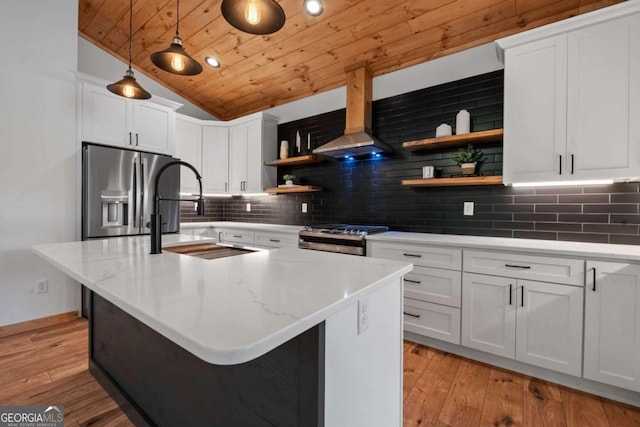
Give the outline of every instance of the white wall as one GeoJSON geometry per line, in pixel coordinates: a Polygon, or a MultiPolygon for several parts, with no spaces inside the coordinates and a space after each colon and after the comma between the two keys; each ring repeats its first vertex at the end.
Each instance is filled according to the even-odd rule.
{"type": "MultiPolygon", "coordinates": [[[[109,53],[104,51],[82,37],[78,37],[78,71],[98,77],[113,82],[120,80],[124,75],[127,69],[128,65],[109,53]]],[[[184,105],[176,111],[183,114],[200,119],[207,120],[217,120],[215,117],[193,104],[189,101],[170,90],[153,80],[147,77],[141,72],[134,69],[134,75],[139,84],[150,93],[182,104],[184,105]]],[[[170,41],[168,39],[167,47],[170,41]]]]}
{"type": "Polygon", "coordinates": [[[0,2],[0,37],[4,62],[0,72],[0,194],[0,326],[78,309],[78,284],[49,266],[30,252],[30,246],[37,243],[76,240],[78,193],[76,130],[76,87],[71,72],[75,71],[77,62],[77,0],[23,0],[0,2]],[[49,279],[49,292],[41,294],[32,293],[36,279],[49,279]]]}
{"type": "MultiPolygon", "coordinates": [[[[377,77],[373,78],[373,100],[381,99],[473,76],[498,70],[504,68],[503,64],[499,61],[494,43],[488,43],[480,46],[377,77]]],[[[279,123],[284,123],[344,108],[346,104],[346,87],[342,87],[267,110],[265,111],[279,118],[279,123]]]]}

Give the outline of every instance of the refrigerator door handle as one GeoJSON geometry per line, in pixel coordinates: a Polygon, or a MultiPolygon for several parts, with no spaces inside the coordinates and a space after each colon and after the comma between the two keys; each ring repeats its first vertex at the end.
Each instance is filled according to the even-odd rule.
{"type": "Polygon", "coordinates": [[[145,202],[145,198],[150,199],[148,198],[153,197],[153,195],[144,193],[145,189],[147,190],[147,193],[149,193],[150,188],[149,185],[151,184],[146,182],[145,171],[145,167],[146,159],[141,156],[140,161],[141,181],[141,185],[142,193],[140,199],[140,212],[139,216],[140,220],[140,233],[144,233],[145,227],[144,221],[145,219],[145,214],[144,210],[145,202]]]}
{"type": "Polygon", "coordinates": [[[139,183],[137,169],[137,157],[134,157],[134,161],[132,163],[132,171],[133,169],[132,178],[132,203],[129,205],[132,206],[132,211],[133,227],[138,228],[137,222],[138,194],[138,187],[139,183]]]}

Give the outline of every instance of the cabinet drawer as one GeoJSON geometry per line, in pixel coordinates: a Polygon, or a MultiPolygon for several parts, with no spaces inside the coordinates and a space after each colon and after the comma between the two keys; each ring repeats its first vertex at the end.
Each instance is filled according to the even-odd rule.
{"type": "Polygon", "coordinates": [[[237,243],[253,245],[255,241],[255,237],[254,232],[250,231],[235,229],[225,229],[220,231],[220,238],[222,242],[229,243],[237,243]]]}
{"type": "Polygon", "coordinates": [[[418,334],[449,342],[456,344],[460,344],[460,309],[429,303],[408,298],[404,298],[404,330],[418,334]]]}
{"type": "Polygon", "coordinates": [[[530,255],[523,255],[497,252],[481,251],[464,251],[464,271],[483,274],[539,281],[550,282],[580,286],[584,285],[584,260],[530,255]]]}
{"type": "Polygon", "coordinates": [[[271,233],[255,232],[255,244],[261,246],[274,248],[291,247],[298,247],[298,238],[297,234],[289,234],[271,233]]]}
{"type": "Polygon", "coordinates": [[[460,270],[462,263],[462,251],[458,249],[454,249],[421,245],[402,244],[390,243],[381,243],[374,242],[372,245],[372,252],[370,256],[411,262],[416,266],[441,268],[453,270],[460,270]]]}
{"type": "Polygon", "coordinates": [[[436,303],[459,308],[461,305],[461,273],[457,271],[416,266],[412,272],[408,273],[404,276],[404,293],[406,297],[422,301],[436,303]]]}

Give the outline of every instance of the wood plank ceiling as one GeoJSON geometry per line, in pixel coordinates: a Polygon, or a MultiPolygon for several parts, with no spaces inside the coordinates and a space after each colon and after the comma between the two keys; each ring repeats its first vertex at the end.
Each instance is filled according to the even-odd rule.
{"type": "MultiPolygon", "coordinates": [[[[286,24],[281,30],[271,35],[257,36],[244,33],[230,26],[220,14],[220,0],[181,0],[180,5],[180,34],[187,52],[204,65],[204,72],[196,76],[176,76],[158,69],[150,62],[150,54],[168,47],[175,32],[176,0],[133,0],[133,67],[166,86],[222,120],[229,120],[345,85],[344,67],[357,62],[367,60],[375,76],[387,73],[472,47],[509,35],[617,3],[624,0],[324,0],[325,11],[320,17],[311,17],[302,11],[302,0],[279,0],[287,16],[286,24]],[[215,56],[223,65],[214,70],[203,63],[206,55],[215,56]]],[[[79,33],[85,38],[105,50],[126,61],[128,44],[128,0],[79,0],[79,33]]]]}

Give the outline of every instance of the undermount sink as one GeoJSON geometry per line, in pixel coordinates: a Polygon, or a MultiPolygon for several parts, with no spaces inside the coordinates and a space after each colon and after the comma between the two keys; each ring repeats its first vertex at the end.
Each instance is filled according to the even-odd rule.
{"type": "Polygon", "coordinates": [[[186,255],[209,260],[241,255],[254,252],[251,250],[208,243],[198,244],[169,247],[163,249],[166,251],[186,255]]]}

